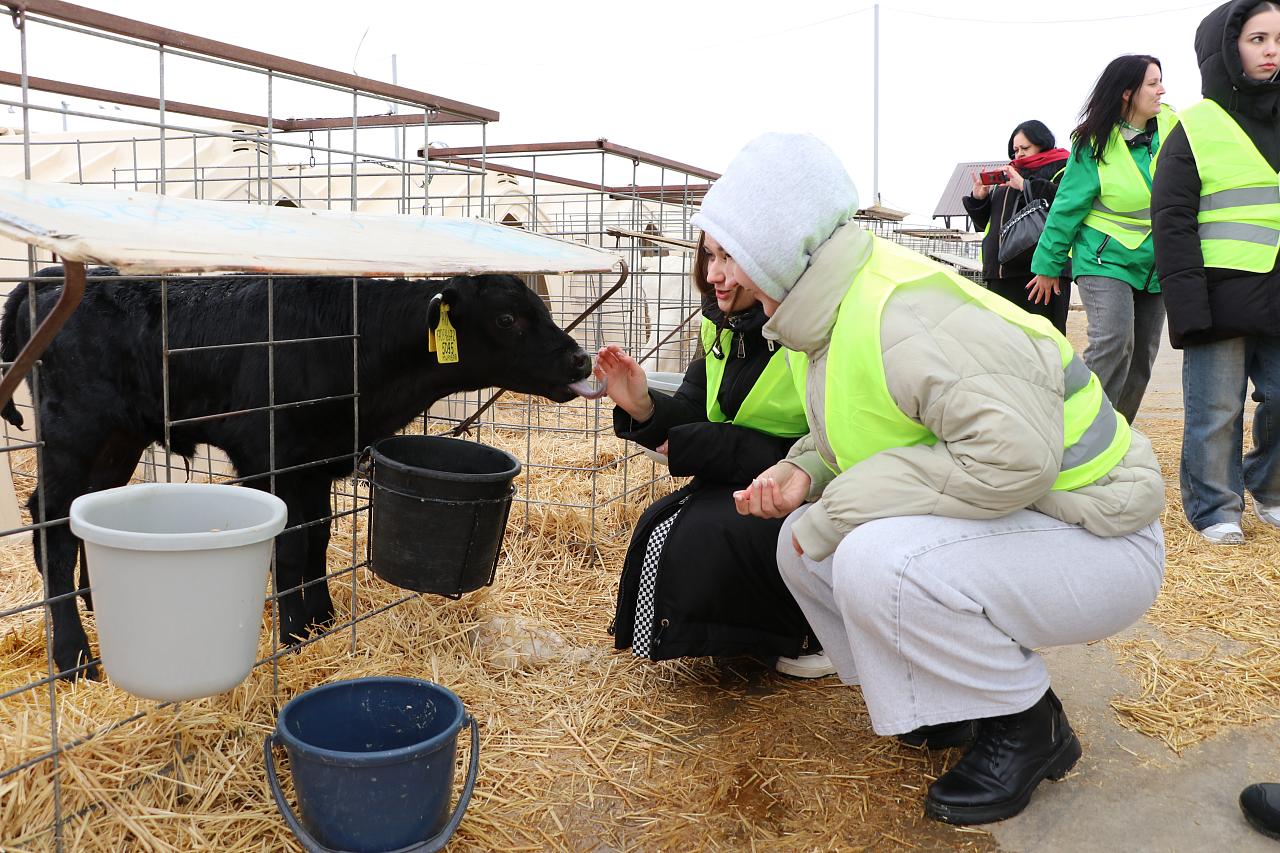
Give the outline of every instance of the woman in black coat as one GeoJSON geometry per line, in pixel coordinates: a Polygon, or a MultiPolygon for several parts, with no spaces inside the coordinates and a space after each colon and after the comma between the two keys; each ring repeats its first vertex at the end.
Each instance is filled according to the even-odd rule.
{"type": "Polygon", "coordinates": [[[1030,120],[1017,125],[1007,142],[1010,163],[1003,168],[1007,181],[993,187],[983,185],[978,174],[974,173],[971,194],[961,200],[976,228],[987,229],[982,244],[983,279],[987,288],[1031,313],[1047,317],[1059,331],[1065,334],[1070,298],[1070,269],[1063,272],[1065,285],[1043,305],[1030,301],[1027,286],[1033,275],[1030,268],[1035,246],[1002,264],[999,260],[1001,229],[1029,199],[1043,199],[1051,205],[1070,153],[1056,146],[1055,136],[1041,121],[1030,120]]]}
{"type": "Polygon", "coordinates": [[[767,318],[755,298],[724,281],[725,252],[700,242],[692,279],[704,297],[701,335],[706,355],[690,364],[680,388],[671,398],[648,390],[644,370],[616,345],[600,349],[596,369],[615,404],[615,434],[666,454],[672,475],[693,477],[691,482],[649,507],[637,524],[624,562],[612,632],[616,649],[632,648],[634,656],[655,660],[689,656],[749,655],[778,658],[777,670],[797,677],[821,677],[834,671],[778,572],[775,554],[781,520],[738,515],[731,494],[783,457],[795,439],[808,431],[802,403],[787,366],[787,353],[760,333],[767,318]]]}
{"type": "Polygon", "coordinates": [[[1276,39],[1280,37],[1280,3],[1234,0],[1209,13],[1197,30],[1195,42],[1204,99],[1188,108],[1160,151],[1151,199],[1155,258],[1166,306],[1170,342],[1183,353],[1184,430],[1180,469],[1181,497],[1186,518],[1205,540],[1216,545],[1240,545],[1245,539],[1242,523],[1246,491],[1253,496],[1254,513],[1264,524],[1280,528],[1280,258],[1274,251],[1280,225],[1274,173],[1280,169],[1280,80],[1276,39]],[[1248,383],[1254,385],[1253,448],[1244,453],[1243,428],[1248,383]],[[1271,255],[1265,264],[1243,262],[1253,246],[1268,247],[1271,255]],[[1215,142],[1215,125],[1225,126],[1232,142],[1215,142]],[[1232,228],[1246,232],[1239,242],[1230,240],[1232,228]],[[1225,179],[1221,174],[1226,164],[1232,169],[1225,179]]]}

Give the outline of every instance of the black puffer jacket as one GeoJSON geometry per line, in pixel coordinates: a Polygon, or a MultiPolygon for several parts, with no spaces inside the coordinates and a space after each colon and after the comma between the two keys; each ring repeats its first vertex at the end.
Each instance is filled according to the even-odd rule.
{"type": "MultiPolygon", "coordinates": [[[[658,559],[650,625],[650,659],[721,655],[796,656],[819,648],[806,619],[783,582],[776,564],[776,547],[782,520],[737,515],[731,493],[783,457],[796,439],[772,436],[733,424],[707,422],[705,361],[692,362],[677,393],[671,397],[651,393],[656,409],[650,420],[636,425],[626,413],[615,408],[615,433],[654,449],[669,439],[669,469],[676,476],[694,476],[692,482],[650,506],[638,521],[623,565],[614,624],[610,628],[617,650],[632,646],[645,560],[658,559]],[[678,512],[658,555],[646,554],[654,527],[678,512]]],[[[718,399],[725,416],[733,418],[775,352],[760,334],[766,318],[759,306],[725,319],[712,302],[704,307],[706,317],[734,329],[718,399]]]]}
{"type": "MultiPolygon", "coordinates": [[[[986,198],[976,199],[970,195],[961,199],[976,229],[989,228],[982,242],[983,280],[1019,277],[1032,278],[1031,265],[1033,252],[1029,251],[1023,256],[1003,265],[999,261],[1000,232],[1005,223],[1015,214],[1021,205],[1025,194],[1004,184],[992,188],[986,198]]],[[[1023,176],[1032,197],[1045,199],[1051,205],[1056,195],[1058,180],[1066,164],[1062,162],[1046,165],[1023,176]]]]}
{"type": "MultiPolygon", "coordinates": [[[[674,476],[692,476],[718,483],[742,486],[783,456],[795,440],[775,437],[728,423],[714,423],[707,420],[706,373],[704,358],[692,361],[678,390],[672,397],[650,391],[655,413],[646,421],[638,424],[622,409],[615,407],[613,415],[616,435],[653,449],[669,439],[668,467],[674,476]]],[[[722,328],[726,326],[734,332],[730,350],[722,354],[726,362],[719,393],[720,408],[732,420],[778,347],[762,338],[761,329],[767,319],[759,305],[725,318],[713,301],[703,305],[703,315],[722,328]]],[[[719,357],[713,353],[706,358],[719,357]]]]}
{"type": "MultiPolygon", "coordinates": [[[[1195,158],[1182,125],[1177,126],[1162,145],[1154,180],[1152,199],[1155,260],[1166,303],[1170,341],[1175,349],[1248,335],[1280,335],[1280,263],[1267,274],[1204,267],[1197,227],[1201,182],[1195,158]]],[[[1201,71],[1203,96],[1218,102],[1243,129],[1273,169],[1280,171],[1280,82],[1254,81],[1244,73],[1236,43],[1249,11],[1257,0],[1234,0],[1210,12],[1197,29],[1195,45],[1201,71]]]]}

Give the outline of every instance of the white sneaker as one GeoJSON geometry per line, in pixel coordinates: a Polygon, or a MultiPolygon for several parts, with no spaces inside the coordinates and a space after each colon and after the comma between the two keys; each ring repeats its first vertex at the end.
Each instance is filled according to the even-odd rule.
{"type": "Polygon", "coordinates": [[[1202,538],[1214,545],[1237,545],[1244,544],[1245,540],[1240,524],[1229,522],[1225,522],[1212,525],[1202,530],[1198,531],[1202,538]]]}
{"type": "Polygon", "coordinates": [[[835,674],[836,669],[826,654],[822,653],[804,655],[796,657],[779,657],[775,664],[775,668],[778,672],[792,677],[808,679],[819,678],[835,674]]]}
{"type": "Polygon", "coordinates": [[[1254,501],[1254,508],[1255,515],[1266,524],[1274,528],[1280,528],[1280,505],[1264,505],[1254,501]]]}

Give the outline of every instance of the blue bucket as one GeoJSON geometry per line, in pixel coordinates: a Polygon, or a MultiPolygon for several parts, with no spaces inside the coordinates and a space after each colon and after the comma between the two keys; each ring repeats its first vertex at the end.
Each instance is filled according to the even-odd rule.
{"type": "Polygon", "coordinates": [[[280,710],[276,729],[264,741],[264,757],[270,789],[287,824],[309,853],[386,853],[406,851],[437,851],[443,848],[459,825],[472,793],[478,769],[479,743],[477,723],[453,692],[432,682],[402,677],[368,677],[330,683],[302,692],[280,710]],[[457,736],[464,722],[471,726],[471,753],[467,779],[452,816],[448,815],[454,772],[457,736]],[[272,748],[283,744],[289,759],[301,819],[287,804],[277,777],[272,748]]]}

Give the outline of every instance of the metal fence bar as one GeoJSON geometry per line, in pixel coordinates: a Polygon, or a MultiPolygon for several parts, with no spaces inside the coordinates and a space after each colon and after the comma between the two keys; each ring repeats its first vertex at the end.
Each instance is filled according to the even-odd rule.
{"type": "MultiPolygon", "coordinates": [[[[23,87],[18,100],[0,100],[23,110],[25,132],[21,144],[28,178],[35,151],[55,154],[61,149],[31,131],[30,123],[56,115],[77,122],[109,122],[103,140],[76,139],[68,180],[201,198],[242,194],[250,203],[292,202],[354,211],[378,203],[398,212],[510,217],[532,232],[619,249],[628,271],[616,285],[606,285],[602,276],[531,276],[528,281],[572,335],[589,347],[617,341],[637,351],[647,339],[651,356],[685,349],[686,320],[674,328],[665,311],[687,297],[682,259],[666,258],[640,237],[605,237],[612,224],[641,234],[650,224],[665,236],[689,236],[688,219],[704,175],[621,146],[591,144],[584,151],[535,150],[531,178],[509,164],[522,156],[490,144],[482,119],[476,126],[478,160],[461,164],[410,156],[408,126],[420,127],[424,152],[450,118],[398,91],[388,98],[359,78],[315,82],[281,67],[247,67],[242,61],[204,56],[182,44],[151,44],[132,36],[49,18],[53,0],[28,2],[39,23],[141,50],[154,50],[159,90],[154,106],[137,100],[131,106],[158,110],[153,116],[103,115],[83,108],[59,110],[32,100],[33,87],[23,87]],[[224,103],[201,109],[242,125],[263,117],[260,131],[197,127],[182,115],[190,105],[174,100],[175,58],[258,75],[267,90],[266,116],[257,117],[224,103]],[[349,101],[320,121],[281,119],[285,82],[310,86],[328,97],[349,101]],[[424,110],[389,123],[359,114],[360,98],[372,96],[424,110]],[[558,183],[539,170],[538,157],[555,157],[556,170],[581,186],[558,183]],[[217,160],[215,145],[249,149],[225,166],[217,160]],[[113,144],[123,155],[107,168],[92,163],[113,144]]],[[[268,470],[244,475],[219,465],[211,449],[197,448],[187,474],[223,483],[278,489],[283,478],[358,462],[362,450],[360,423],[362,393],[360,287],[374,285],[351,278],[351,328],[313,337],[282,336],[282,311],[297,276],[267,276],[267,339],[221,344],[177,339],[174,276],[137,276],[134,281],[160,283],[164,448],[199,425],[251,414],[268,422],[268,470]],[[192,416],[174,391],[191,359],[216,353],[255,360],[265,347],[267,404],[192,416]],[[341,348],[351,341],[351,392],[291,401],[280,382],[287,347],[313,342],[341,348]],[[352,407],[351,451],[303,461],[285,454],[287,436],[275,434],[285,416],[322,403],[352,407]]],[[[554,406],[533,396],[508,405],[484,404],[481,391],[440,400],[440,415],[423,416],[423,431],[471,420],[480,439],[523,445],[526,479],[521,497],[527,522],[534,508],[577,514],[588,522],[588,548],[617,534],[616,507],[643,496],[664,471],[630,466],[639,453],[632,447],[615,454],[607,401],[554,406]],[[580,494],[535,495],[533,478],[566,470],[589,485],[580,494]],[[592,456],[569,463],[539,454],[535,436],[580,443],[592,456]]],[[[359,579],[369,567],[367,523],[371,504],[368,483],[354,476],[337,478],[328,489],[329,505],[323,518],[294,518],[285,533],[298,538],[323,525],[350,525],[351,553],[318,577],[306,576],[286,590],[273,575],[266,605],[272,649],[255,666],[271,665],[273,700],[281,699],[280,660],[342,631],[353,654],[369,621],[422,595],[410,592],[374,606],[359,579]],[[281,636],[281,597],[320,587],[349,590],[350,608],[323,631],[301,639],[281,636]]],[[[51,739],[0,772],[2,781],[44,765],[54,772],[56,811],[48,833],[60,850],[67,832],[96,802],[70,814],[63,804],[61,756],[140,719],[147,710],[116,720],[94,720],[92,730],[67,742],[59,741],[60,679],[101,665],[97,657],[60,673],[52,656],[52,606],[76,600],[87,588],[49,596],[47,545],[39,563],[45,590],[37,601],[5,602],[0,619],[26,619],[41,609],[46,650],[45,670],[0,694],[0,703],[47,690],[51,739]]],[[[19,462],[34,452],[37,478],[43,475],[45,448],[41,440],[39,365],[31,381],[36,439],[18,435],[0,449],[19,462]]],[[[0,533],[0,538],[25,534],[44,542],[47,531],[68,520],[47,518],[43,487],[31,502],[39,514],[31,522],[0,533]]],[[[24,277],[0,267],[0,279],[27,287],[31,307],[38,282],[36,253],[28,249],[24,277]]],[[[173,450],[141,474],[171,480],[184,474],[173,450]]],[[[102,101],[125,95],[99,90],[102,101]]],[[[177,774],[183,758],[170,762],[177,774]]]]}

